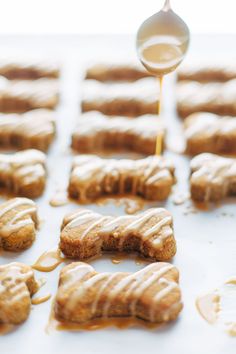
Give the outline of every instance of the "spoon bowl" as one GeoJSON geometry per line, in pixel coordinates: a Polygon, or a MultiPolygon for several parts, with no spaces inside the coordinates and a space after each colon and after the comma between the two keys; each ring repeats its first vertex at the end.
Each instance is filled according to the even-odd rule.
{"type": "Polygon", "coordinates": [[[148,71],[157,76],[162,76],[171,72],[180,64],[184,57],[188,48],[190,33],[188,27],[182,19],[171,9],[169,0],[166,0],[164,6],[160,11],[144,21],[140,27],[137,34],[137,40],[136,42],[138,55],[141,62],[148,71]]]}

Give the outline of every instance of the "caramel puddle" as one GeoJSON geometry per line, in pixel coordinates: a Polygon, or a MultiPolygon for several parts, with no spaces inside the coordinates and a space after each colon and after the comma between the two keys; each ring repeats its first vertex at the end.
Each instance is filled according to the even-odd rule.
{"type": "Polygon", "coordinates": [[[43,303],[47,301],[51,298],[51,294],[48,294],[40,297],[34,298],[31,300],[31,302],[33,305],[37,305],[43,303]]]}
{"type": "Polygon", "coordinates": [[[214,293],[210,293],[203,296],[197,298],[196,303],[196,307],[199,313],[208,323],[213,324],[217,322],[219,310],[220,297],[218,294],[214,293]]]}
{"type": "Polygon", "coordinates": [[[196,306],[199,313],[209,324],[213,324],[219,327],[227,333],[232,336],[236,336],[236,286],[236,278],[234,277],[223,283],[220,287],[204,296],[199,297],[196,301],[196,306]]]}
{"type": "Polygon", "coordinates": [[[54,196],[50,199],[49,203],[52,207],[56,207],[63,206],[69,203],[69,198],[68,200],[67,192],[65,191],[57,191],[54,196]]]}
{"type": "Polygon", "coordinates": [[[43,272],[50,272],[57,268],[57,266],[58,266],[65,261],[65,258],[61,256],[61,251],[58,249],[52,249],[54,250],[50,250],[43,253],[32,266],[33,269],[43,272]]]}
{"type": "Polygon", "coordinates": [[[125,212],[128,214],[134,214],[144,208],[145,202],[142,198],[135,196],[126,195],[124,196],[118,195],[120,196],[115,196],[107,198],[105,197],[100,198],[96,200],[96,204],[100,206],[101,206],[105,205],[109,203],[113,203],[117,206],[124,206],[125,212]]]}
{"type": "Polygon", "coordinates": [[[52,303],[52,305],[48,323],[46,327],[46,333],[50,333],[53,330],[64,331],[62,330],[71,331],[91,331],[104,329],[110,327],[114,327],[120,329],[126,329],[132,327],[142,327],[146,329],[157,329],[164,326],[164,324],[152,323],[146,321],[141,319],[132,318],[132,317],[109,318],[103,319],[105,318],[98,318],[87,322],[82,324],[66,321],[59,321],[55,316],[54,309],[55,299],[52,303]]]}

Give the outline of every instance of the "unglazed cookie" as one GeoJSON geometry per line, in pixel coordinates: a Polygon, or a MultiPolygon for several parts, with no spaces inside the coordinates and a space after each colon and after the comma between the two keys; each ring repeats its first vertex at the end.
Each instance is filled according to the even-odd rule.
{"type": "Polygon", "coordinates": [[[38,291],[38,285],[34,277],[33,269],[25,264],[13,262],[5,265],[0,265],[0,323],[7,324],[12,324],[16,325],[21,323],[25,321],[28,317],[31,309],[31,296],[38,291]]]}
{"type": "Polygon", "coordinates": [[[222,83],[216,82],[204,83],[200,83],[193,81],[183,81],[178,83],[177,88],[177,110],[180,117],[184,118],[193,113],[198,112],[207,112],[214,113],[219,115],[223,115],[236,116],[236,79],[222,83]]]}
{"type": "Polygon", "coordinates": [[[211,61],[211,63],[203,62],[197,62],[185,63],[181,66],[177,73],[178,73],[178,80],[192,80],[202,82],[209,82],[213,81],[224,82],[232,79],[236,79],[236,67],[235,62],[219,63],[215,63],[211,61]]]}
{"type": "Polygon", "coordinates": [[[121,63],[117,64],[107,63],[97,63],[87,68],[85,78],[88,79],[99,80],[97,81],[106,82],[112,81],[119,82],[126,81],[130,82],[150,76],[152,75],[140,65],[132,63],[121,63]]]}
{"type": "Polygon", "coordinates": [[[155,154],[156,139],[158,134],[159,135],[165,136],[165,130],[162,121],[155,115],[146,115],[139,117],[134,120],[129,118],[121,117],[116,117],[110,118],[98,112],[95,111],[82,114],[81,120],[78,123],[72,137],[72,148],[79,152],[85,153],[108,150],[121,150],[132,151],[149,155],[155,154]]]}
{"type": "Polygon", "coordinates": [[[37,210],[36,204],[32,200],[25,198],[14,198],[0,204],[0,248],[11,251],[20,251],[30,247],[35,239],[36,231],[38,223],[37,210]]]}
{"type": "Polygon", "coordinates": [[[168,322],[176,319],[183,306],[181,300],[181,293],[178,282],[179,278],[179,274],[177,268],[170,264],[166,263],[153,263],[140,270],[135,273],[127,273],[123,272],[109,273],[110,272],[100,273],[96,272],[92,266],[78,261],[63,268],[60,274],[59,286],[55,301],[55,314],[58,320],[82,323],[98,318],[104,319],[117,317],[126,319],[128,317],[135,318],[139,318],[149,322],[158,323],[168,322]]]}
{"type": "Polygon", "coordinates": [[[191,193],[192,199],[202,202],[217,201],[222,199],[227,196],[231,196],[236,195],[236,159],[221,157],[217,155],[208,153],[204,153],[194,157],[191,161],[191,175],[190,179],[191,189],[191,193]]]}
{"type": "Polygon", "coordinates": [[[95,80],[85,80],[83,85],[82,108],[83,112],[94,110],[102,113],[108,115],[125,116],[134,117],[146,114],[157,114],[157,107],[159,99],[159,94],[157,82],[155,78],[150,77],[138,80],[132,83],[102,83],[95,80]]]}
{"type": "Polygon", "coordinates": [[[171,161],[165,157],[153,155],[144,159],[135,160],[127,159],[115,160],[117,159],[103,159],[94,155],[79,155],[74,158],[71,172],[68,190],[69,196],[78,200],[79,202],[84,203],[94,200],[99,197],[110,195],[120,195],[129,193],[141,196],[145,199],[150,200],[165,200],[171,192],[172,185],[175,183],[174,171],[174,167],[171,161]]]}
{"type": "Polygon", "coordinates": [[[210,113],[203,113],[195,113],[186,118],[184,122],[185,135],[186,139],[186,151],[188,154],[195,155],[203,152],[222,153],[236,153],[236,121],[235,117],[224,117],[220,116],[210,113]]]}
{"type": "Polygon", "coordinates": [[[45,61],[25,60],[14,60],[10,58],[6,58],[4,59],[0,59],[0,75],[4,76],[11,80],[17,79],[18,80],[33,80],[43,78],[58,78],[60,73],[59,65],[54,62],[45,61]]]}
{"type": "Polygon", "coordinates": [[[35,148],[44,151],[48,149],[55,135],[55,114],[53,111],[45,109],[37,109],[21,114],[0,114],[0,147],[8,149],[13,149],[18,150],[31,148],[35,148]]]}
{"type": "Polygon", "coordinates": [[[36,80],[22,80],[24,81],[13,80],[11,81],[2,76],[0,78],[0,112],[7,113],[22,113],[34,109],[39,108],[43,108],[54,109],[58,102],[58,80],[52,79],[44,79],[44,78],[36,80]]]}
{"type": "Polygon", "coordinates": [[[31,149],[32,150],[26,150],[12,154],[0,154],[0,186],[10,192],[16,195],[28,197],[35,198],[39,196],[43,193],[45,187],[46,179],[46,159],[45,154],[40,151],[31,149]]]}
{"type": "Polygon", "coordinates": [[[153,208],[140,213],[136,215],[122,216],[117,217],[111,216],[105,216],[90,210],[82,209],[68,215],[64,218],[61,230],[60,243],[60,248],[67,257],[76,258],[81,260],[95,256],[101,255],[102,252],[138,252],[143,256],[156,260],[166,261],[172,258],[176,252],[176,245],[173,230],[173,222],[171,214],[166,210],[162,208],[153,208]]]}

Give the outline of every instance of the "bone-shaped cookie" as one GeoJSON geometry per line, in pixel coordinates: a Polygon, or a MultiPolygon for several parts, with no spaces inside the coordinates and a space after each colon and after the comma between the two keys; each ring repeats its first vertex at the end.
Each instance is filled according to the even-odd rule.
{"type": "Polygon", "coordinates": [[[202,82],[209,82],[213,81],[218,82],[225,82],[236,78],[236,66],[234,60],[227,60],[227,62],[222,61],[218,62],[213,62],[212,60],[209,62],[205,61],[200,63],[198,59],[196,62],[190,61],[192,62],[186,63],[178,69],[178,80],[190,80],[202,82]]]}
{"type": "Polygon", "coordinates": [[[26,150],[13,154],[0,154],[0,187],[2,187],[8,191],[16,195],[34,198],[39,196],[42,194],[45,187],[46,177],[46,167],[45,169],[46,158],[44,153],[40,151],[31,149],[32,150],[26,150]]]}
{"type": "Polygon", "coordinates": [[[165,157],[157,156],[151,156],[144,159],[136,160],[123,159],[119,160],[115,159],[103,159],[94,155],[79,155],[74,160],[71,173],[68,190],[70,197],[74,198],[83,203],[90,201],[102,196],[111,195],[120,195],[129,193],[141,196],[145,199],[150,200],[165,200],[171,192],[172,185],[175,183],[174,172],[174,167],[171,161],[165,157]]]}
{"type": "Polygon", "coordinates": [[[199,112],[200,113],[195,113],[186,118],[184,122],[185,133],[186,141],[186,152],[191,155],[194,155],[205,152],[218,153],[236,153],[236,121],[235,117],[224,117],[216,115],[211,113],[207,113],[199,112]]]}
{"type": "Polygon", "coordinates": [[[109,115],[135,117],[147,114],[157,114],[157,105],[159,100],[159,96],[156,79],[152,77],[141,79],[131,83],[104,83],[94,80],[85,80],[83,84],[82,107],[82,112],[93,111],[99,111],[104,114],[109,115]]]}
{"type": "Polygon", "coordinates": [[[23,81],[15,80],[11,81],[2,76],[0,78],[0,111],[6,113],[22,113],[33,109],[40,108],[46,108],[51,109],[55,108],[58,102],[58,80],[50,79],[44,79],[44,78],[36,80],[21,80],[23,81]]]}
{"type": "Polygon", "coordinates": [[[107,272],[101,273],[97,273],[91,265],[80,262],[75,262],[63,268],[60,274],[59,286],[55,303],[55,311],[56,317],[60,320],[82,323],[89,321],[96,318],[128,317],[139,318],[150,322],[157,323],[167,322],[176,319],[182,308],[180,289],[178,283],[179,274],[177,269],[172,265],[168,263],[154,263],[149,265],[135,273],[129,273],[119,272],[111,273],[107,272]]]}
{"type": "Polygon", "coordinates": [[[0,323],[9,324],[19,324],[26,320],[29,315],[31,308],[31,298],[34,293],[38,290],[38,285],[34,277],[33,271],[31,267],[24,264],[20,263],[13,262],[5,265],[0,265],[0,323]]]}
{"type": "Polygon", "coordinates": [[[215,82],[205,83],[200,83],[192,81],[182,81],[178,83],[177,92],[177,109],[180,116],[184,118],[193,113],[198,112],[209,112],[217,114],[222,115],[236,116],[236,79],[228,81],[224,83],[215,82]]]}
{"type": "Polygon", "coordinates": [[[111,118],[104,115],[99,112],[93,112],[83,113],[81,119],[78,123],[72,137],[72,148],[78,152],[87,153],[112,149],[121,150],[133,151],[144,154],[151,155],[155,153],[156,139],[158,135],[164,136],[165,130],[162,121],[155,116],[157,115],[146,115],[136,118],[135,120],[123,117],[115,117],[111,118]]]}
{"type": "Polygon", "coordinates": [[[28,248],[32,244],[35,239],[36,229],[38,224],[37,209],[36,204],[32,200],[25,198],[14,198],[0,204],[0,247],[6,250],[15,251],[19,251],[28,248]]]}
{"type": "Polygon", "coordinates": [[[34,80],[42,78],[58,78],[60,73],[60,69],[58,64],[56,62],[39,60],[15,60],[15,58],[8,56],[0,59],[0,75],[1,75],[11,80],[34,80]]]}
{"type": "Polygon", "coordinates": [[[86,70],[86,74],[85,78],[90,79],[97,80],[103,82],[130,82],[150,76],[152,75],[140,65],[131,62],[117,63],[108,63],[102,62],[104,63],[98,63],[91,66],[86,70]]]}
{"type": "Polygon", "coordinates": [[[17,150],[33,148],[41,150],[46,151],[51,143],[55,135],[55,122],[54,113],[52,110],[42,109],[36,109],[23,114],[0,114],[0,147],[17,150]]]}
{"type": "Polygon", "coordinates": [[[105,216],[90,210],[82,209],[72,213],[64,218],[61,230],[60,243],[60,248],[67,257],[77,258],[81,260],[99,255],[103,252],[109,251],[118,252],[138,252],[142,255],[156,260],[160,260],[164,261],[172,258],[176,251],[176,245],[173,230],[173,222],[171,214],[166,210],[162,208],[152,208],[140,213],[136,215],[128,215],[115,217],[113,216],[105,216]]]}
{"type": "Polygon", "coordinates": [[[191,195],[194,200],[202,202],[213,201],[217,201],[227,196],[231,196],[236,195],[236,159],[223,157],[213,154],[208,153],[204,153],[194,157],[191,161],[191,175],[190,179],[191,187],[191,195]]]}

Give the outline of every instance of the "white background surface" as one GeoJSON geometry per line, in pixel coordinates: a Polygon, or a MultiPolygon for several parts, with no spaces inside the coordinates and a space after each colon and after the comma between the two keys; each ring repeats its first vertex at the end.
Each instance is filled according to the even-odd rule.
{"type": "MultiPolygon", "coordinates": [[[[164,205],[173,213],[178,252],[173,262],[179,269],[181,277],[180,283],[183,293],[184,309],[176,322],[160,330],[149,330],[134,328],[125,330],[109,329],[93,332],[75,332],[55,331],[47,335],[45,331],[51,306],[51,301],[33,307],[29,319],[13,332],[0,338],[0,352],[4,354],[50,354],[55,353],[112,354],[129,353],[140,354],[147,353],[206,354],[235,353],[235,339],[209,325],[200,317],[195,308],[195,299],[198,295],[218,286],[226,279],[234,274],[236,269],[235,206],[229,202],[208,212],[185,215],[186,205],[174,206],[170,198],[164,205]],[[223,216],[224,211],[227,215],[223,216]]],[[[38,202],[40,215],[43,223],[33,247],[20,254],[0,253],[0,264],[15,260],[32,264],[42,252],[58,244],[61,220],[65,213],[77,207],[74,203],[57,209],[50,207],[48,203],[58,186],[64,188],[67,184],[72,156],[68,148],[71,132],[78,115],[78,100],[81,86],[79,81],[86,63],[92,60],[130,58],[135,55],[132,37],[120,36],[104,36],[100,37],[75,36],[71,37],[42,37],[38,38],[18,37],[0,37],[0,51],[5,54],[14,52],[29,55],[49,55],[62,60],[64,66],[62,82],[62,102],[58,110],[58,136],[50,152],[48,161],[49,175],[46,193],[38,202]]],[[[192,39],[192,54],[204,53],[208,57],[215,58],[219,50],[226,57],[236,56],[230,44],[234,37],[205,37],[192,39]]],[[[169,132],[169,142],[174,145],[179,138],[180,126],[174,112],[174,93],[171,83],[174,79],[172,75],[165,83],[165,119],[169,132]]],[[[178,183],[175,189],[188,190],[188,159],[171,153],[177,168],[178,183]]],[[[114,266],[109,258],[94,262],[95,269],[103,271],[133,271],[139,268],[132,260],[114,266]]],[[[37,272],[35,276],[48,278],[47,284],[39,291],[42,295],[50,292],[55,296],[59,269],[53,272],[44,274],[37,272]]],[[[91,206],[105,213],[120,214],[121,210],[109,205],[104,208],[91,206]]]]}
{"type": "MultiPolygon", "coordinates": [[[[1,1],[0,34],[10,34],[8,33],[19,34],[48,34],[69,33],[84,34],[91,33],[95,34],[102,33],[135,33],[143,20],[159,10],[163,6],[164,0],[121,0],[117,1],[111,0],[9,0],[5,1],[1,1]]],[[[193,33],[236,33],[235,15],[236,11],[236,4],[235,0],[171,0],[172,7],[187,23],[193,33]]]]}

